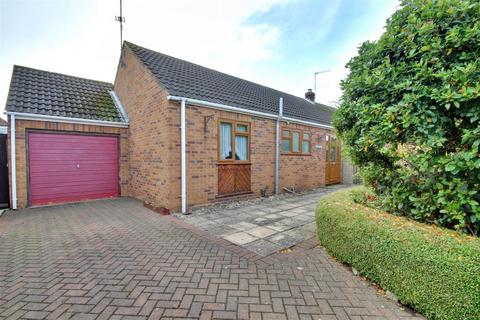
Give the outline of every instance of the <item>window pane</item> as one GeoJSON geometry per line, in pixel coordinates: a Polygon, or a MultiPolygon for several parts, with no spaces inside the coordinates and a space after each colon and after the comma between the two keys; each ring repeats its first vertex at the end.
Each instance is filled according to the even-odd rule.
{"type": "Polygon", "coordinates": [[[306,140],[310,140],[310,134],[308,133],[304,133],[303,135],[303,139],[306,140]]]}
{"type": "Polygon", "coordinates": [[[290,152],[291,150],[290,141],[289,139],[285,139],[283,140],[282,141],[282,152],[290,152]]]}
{"type": "Polygon", "coordinates": [[[232,124],[228,123],[221,123],[220,126],[220,159],[223,160],[228,159],[232,159],[232,124]]]}
{"type": "Polygon", "coordinates": [[[302,153],[308,153],[306,154],[310,153],[310,142],[308,141],[303,141],[302,144],[302,153]]]}
{"type": "Polygon", "coordinates": [[[290,137],[290,131],[288,130],[283,130],[283,137],[286,137],[284,138],[289,137],[290,137]]]}
{"type": "Polygon", "coordinates": [[[248,137],[246,136],[236,136],[235,143],[236,152],[235,153],[235,160],[248,160],[248,137]]]}
{"type": "Polygon", "coordinates": [[[239,124],[238,123],[236,131],[239,132],[248,132],[248,127],[247,125],[239,124]]]}
{"type": "Polygon", "coordinates": [[[300,136],[299,132],[293,132],[293,152],[298,152],[300,151],[299,147],[300,136]]]}

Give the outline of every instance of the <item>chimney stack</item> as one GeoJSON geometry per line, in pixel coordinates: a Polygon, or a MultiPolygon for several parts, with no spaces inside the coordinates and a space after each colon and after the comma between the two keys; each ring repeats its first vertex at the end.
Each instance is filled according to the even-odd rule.
{"type": "Polygon", "coordinates": [[[311,90],[313,89],[308,89],[308,90],[305,94],[305,99],[310,100],[310,101],[315,102],[315,93],[311,90]]]}

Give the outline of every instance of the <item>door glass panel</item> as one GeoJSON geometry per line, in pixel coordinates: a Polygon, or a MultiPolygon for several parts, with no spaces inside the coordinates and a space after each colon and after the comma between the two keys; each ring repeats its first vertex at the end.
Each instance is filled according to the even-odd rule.
{"type": "Polygon", "coordinates": [[[235,145],[236,152],[235,153],[235,160],[248,160],[248,137],[246,136],[236,136],[235,145]]]}
{"type": "Polygon", "coordinates": [[[241,124],[237,124],[237,126],[236,131],[239,132],[248,132],[248,126],[246,125],[241,124]]]}
{"type": "Polygon", "coordinates": [[[330,161],[332,162],[336,162],[337,145],[336,140],[335,138],[332,138],[330,144],[330,161]]]}
{"type": "Polygon", "coordinates": [[[298,152],[300,151],[299,147],[300,149],[299,143],[300,145],[300,136],[299,132],[295,132],[294,130],[293,135],[293,146],[292,151],[294,152],[298,152]]]}
{"type": "Polygon", "coordinates": [[[326,150],[326,157],[325,159],[327,163],[329,160],[329,149],[328,142],[327,142],[325,150],[326,150]]]}
{"type": "Polygon", "coordinates": [[[221,123],[220,126],[220,159],[223,160],[232,159],[232,124],[228,123],[221,123]]]}

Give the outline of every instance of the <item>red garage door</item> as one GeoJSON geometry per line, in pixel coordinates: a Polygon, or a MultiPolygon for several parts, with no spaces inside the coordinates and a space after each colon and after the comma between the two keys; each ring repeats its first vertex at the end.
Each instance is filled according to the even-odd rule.
{"type": "Polygon", "coordinates": [[[113,197],[118,196],[118,137],[69,134],[58,134],[30,132],[28,138],[30,201],[31,205],[39,205],[113,197]]]}

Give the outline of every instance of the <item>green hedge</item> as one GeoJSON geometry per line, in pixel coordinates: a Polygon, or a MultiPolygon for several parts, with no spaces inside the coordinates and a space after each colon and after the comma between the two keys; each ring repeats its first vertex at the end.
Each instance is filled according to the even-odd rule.
{"type": "Polygon", "coordinates": [[[461,319],[480,319],[480,238],[468,236],[449,230],[416,222],[403,217],[394,216],[375,209],[368,208],[351,200],[354,195],[367,190],[359,187],[337,191],[321,199],[316,212],[318,236],[321,244],[338,260],[354,267],[362,274],[378,284],[386,290],[393,292],[403,304],[410,306],[430,319],[444,319],[448,320],[461,319]]]}

